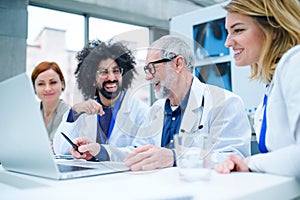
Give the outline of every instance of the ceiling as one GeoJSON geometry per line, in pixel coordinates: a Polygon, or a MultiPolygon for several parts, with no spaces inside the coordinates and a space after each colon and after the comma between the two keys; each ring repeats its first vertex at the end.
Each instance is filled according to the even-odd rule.
{"type": "Polygon", "coordinates": [[[173,17],[205,7],[226,1],[227,0],[29,0],[29,4],[39,6],[80,14],[111,20],[142,26],[163,28],[165,29],[169,27],[169,20],[173,17]]]}

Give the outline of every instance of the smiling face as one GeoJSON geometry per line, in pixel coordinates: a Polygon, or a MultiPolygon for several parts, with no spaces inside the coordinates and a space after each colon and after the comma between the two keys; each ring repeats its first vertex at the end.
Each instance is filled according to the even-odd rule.
{"type": "Polygon", "coordinates": [[[255,20],[251,17],[237,13],[228,12],[226,19],[226,24],[225,26],[228,32],[228,35],[225,44],[226,47],[230,47],[233,49],[234,53],[235,64],[238,66],[247,66],[255,63],[259,64],[264,40],[263,32],[262,31],[257,24],[255,20]]]}
{"type": "MultiPolygon", "coordinates": [[[[170,96],[173,84],[176,79],[174,72],[172,69],[171,65],[172,61],[168,62],[164,62],[155,64],[155,71],[157,71],[153,74],[149,73],[146,74],[146,80],[151,81],[155,93],[155,97],[159,99],[163,98],[167,98],[170,96]]],[[[162,59],[160,55],[159,51],[151,50],[148,53],[146,60],[146,64],[162,59]]]]}
{"type": "Polygon", "coordinates": [[[107,71],[107,73],[97,73],[96,76],[96,80],[97,88],[101,95],[105,97],[107,99],[113,99],[117,97],[120,94],[122,81],[122,74],[116,72],[119,72],[115,69],[119,69],[118,65],[113,59],[109,58],[101,61],[98,66],[98,72],[103,71],[105,68],[107,71]]]}
{"type": "Polygon", "coordinates": [[[34,85],[36,93],[38,97],[42,101],[46,103],[55,102],[53,101],[58,101],[62,92],[63,88],[65,87],[60,79],[59,75],[54,71],[55,70],[50,69],[39,74],[36,79],[34,85]]]}

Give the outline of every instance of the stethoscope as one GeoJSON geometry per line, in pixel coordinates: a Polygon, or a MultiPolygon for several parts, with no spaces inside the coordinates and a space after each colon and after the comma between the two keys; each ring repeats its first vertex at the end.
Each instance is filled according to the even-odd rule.
{"type": "MultiPolygon", "coordinates": [[[[198,121],[200,121],[199,125],[196,130],[191,131],[187,131],[184,129],[180,129],[178,134],[183,133],[188,133],[192,134],[197,132],[202,129],[203,129],[204,126],[202,120],[203,113],[204,107],[204,96],[202,97],[201,112],[202,112],[200,116],[200,120],[198,121]]],[[[174,148],[174,138],[175,134],[173,137],[173,139],[171,139],[169,145],[168,144],[169,148],[174,148]]]]}
{"type": "MultiPolygon", "coordinates": [[[[190,132],[183,129],[180,130],[181,133],[187,133],[192,134],[197,132],[204,128],[203,116],[204,108],[204,95],[202,99],[201,110],[202,112],[200,116],[200,120],[198,121],[200,121],[199,125],[195,130],[191,131],[190,132]]],[[[207,150],[206,154],[210,153],[214,147],[217,143],[218,142],[218,138],[214,139],[209,137],[211,136],[210,135],[209,132],[205,132],[203,136],[205,137],[208,143],[207,144],[208,146],[210,142],[211,144],[211,145],[209,149],[207,150]]],[[[172,142],[174,142],[173,140],[172,142]]]]}
{"type": "MultiPolygon", "coordinates": [[[[202,121],[203,119],[202,115],[203,117],[204,105],[204,96],[202,96],[201,112],[200,118],[199,122],[200,121],[199,125],[196,130],[191,131],[188,133],[194,133],[202,129],[203,129],[204,126],[202,121]]],[[[180,132],[182,133],[186,133],[189,131],[183,130],[185,129],[180,129],[180,132]]]]}

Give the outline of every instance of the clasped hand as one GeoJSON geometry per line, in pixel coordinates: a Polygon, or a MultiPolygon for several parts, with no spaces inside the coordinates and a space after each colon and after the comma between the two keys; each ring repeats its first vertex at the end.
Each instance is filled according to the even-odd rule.
{"type": "Polygon", "coordinates": [[[149,144],[144,146],[136,148],[134,151],[125,158],[125,164],[133,171],[146,170],[150,170],[168,167],[172,167],[174,162],[173,154],[172,150],[166,148],[154,146],[149,144]]]}
{"type": "Polygon", "coordinates": [[[228,159],[226,160],[222,163],[215,166],[215,171],[219,173],[226,174],[230,173],[232,171],[244,172],[248,172],[250,171],[247,165],[247,163],[250,158],[251,157],[244,159],[239,156],[235,155],[231,154],[233,155],[229,155],[228,159]]]}

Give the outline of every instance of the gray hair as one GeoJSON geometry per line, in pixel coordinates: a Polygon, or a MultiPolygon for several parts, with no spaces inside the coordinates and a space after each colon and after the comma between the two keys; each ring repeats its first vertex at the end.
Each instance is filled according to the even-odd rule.
{"type": "Polygon", "coordinates": [[[194,64],[195,63],[194,54],[189,44],[182,39],[178,37],[171,35],[167,35],[160,38],[151,44],[150,49],[153,49],[160,50],[160,54],[162,58],[170,58],[170,56],[175,54],[183,56],[186,65],[185,67],[191,72],[193,72],[194,64]]]}

